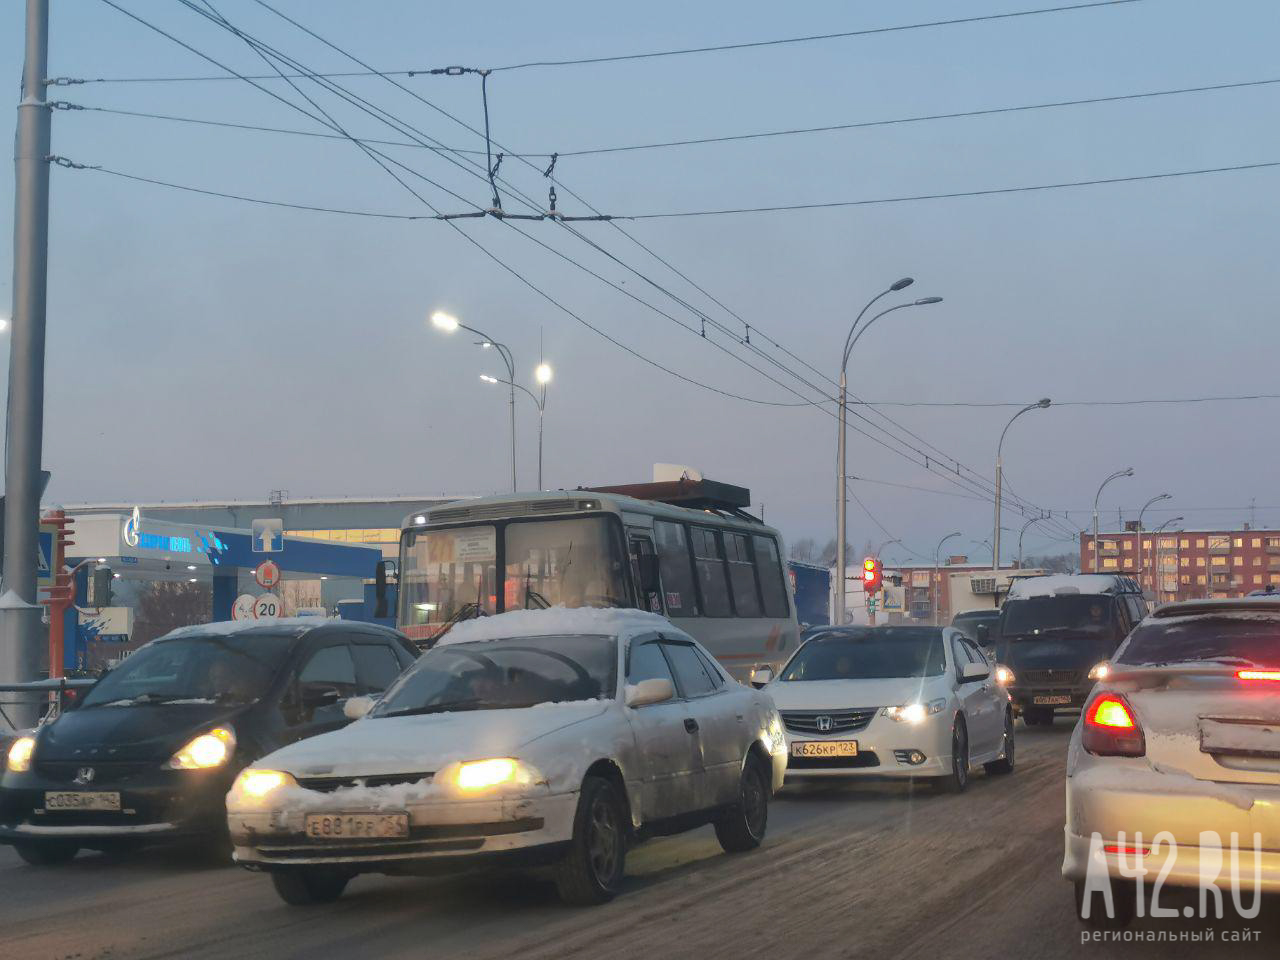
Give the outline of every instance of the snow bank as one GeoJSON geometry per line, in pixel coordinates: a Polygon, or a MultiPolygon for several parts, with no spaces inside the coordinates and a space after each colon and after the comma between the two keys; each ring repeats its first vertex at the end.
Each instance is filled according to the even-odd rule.
{"type": "Polygon", "coordinates": [[[1025,599],[1031,597],[1053,596],[1060,594],[1103,594],[1115,591],[1118,585],[1116,576],[1107,574],[1055,574],[1017,579],[1011,585],[1007,599],[1025,599]]]}
{"type": "Polygon", "coordinates": [[[539,610],[521,610],[459,622],[439,640],[438,645],[485,641],[522,637],[565,635],[593,635],[616,636],[647,630],[673,631],[673,625],[663,617],[636,609],[551,607],[539,610]]]}

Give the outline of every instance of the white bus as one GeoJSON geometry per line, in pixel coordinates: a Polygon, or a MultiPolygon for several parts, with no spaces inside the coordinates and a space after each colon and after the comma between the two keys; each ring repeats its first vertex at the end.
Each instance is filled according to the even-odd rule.
{"type": "Polygon", "coordinates": [[[733,675],[746,681],[757,667],[770,666],[775,671],[797,646],[799,630],[779,532],[743,512],[749,491],[709,481],[680,481],[618,487],[506,495],[456,502],[409,515],[402,526],[397,626],[418,643],[429,644],[456,620],[514,610],[557,606],[634,607],[666,615],[707,647],[733,675]]]}

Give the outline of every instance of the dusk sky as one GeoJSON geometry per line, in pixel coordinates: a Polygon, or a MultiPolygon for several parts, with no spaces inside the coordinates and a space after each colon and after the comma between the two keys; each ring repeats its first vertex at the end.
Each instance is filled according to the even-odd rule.
{"type": "MultiPolygon", "coordinates": [[[[299,497],[505,492],[509,482],[506,394],[478,377],[503,372],[467,335],[437,332],[427,318],[439,308],[509,344],[528,387],[542,347],[555,372],[546,407],[546,485],[556,487],[648,480],[654,462],[679,462],[752,489],[757,508],[790,539],[833,535],[835,432],[830,383],[767,341],[766,336],[834,379],[846,330],[865,302],[901,275],[917,280],[898,300],[942,295],[944,303],[889,314],[859,344],[849,368],[851,390],[865,401],[972,403],[1162,399],[1276,393],[1276,253],[1280,230],[1280,167],[1043,191],[766,213],[617,222],[750,324],[752,344],[822,389],[815,391],[709,326],[705,341],[695,314],[553,222],[390,220],[263,206],[124,180],[102,172],[55,168],[52,183],[45,464],[54,474],[45,502],[264,498],[273,487],[299,497]],[[587,323],[696,384],[669,375],[617,347],[506,272],[463,237],[473,238],[587,323]],[[661,317],[528,239],[545,243],[676,318],[661,317]],[[799,391],[799,398],[715,347],[716,342],[799,391]],[[726,397],[697,384],[760,400],[821,406],[771,406],[726,397]]],[[[493,138],[516,151],[543,154],[1276,79],[1277,5],[1266,0],[1143,0],[1112,6],[733,51],[495,72],[487,81],[493,138]]],[[[614,216],[876,199],[1148,175],[1280,161],[1279,84],[686,147],[559,158],[558,209],[587,214],[570,190],[614,216]]],[[[1049,7],[1029,0],[765,3],[351,3],[278,0],[278,8],[380,70],[507,65],[823,34],[1049,7]]],[[[1280,524],[1280,448],[1271,441],[1280,400],[1053,408],[1020,418],[1005,442],[1006,477],[1015,493],[1085,529],[1098,483],[1115,469],[1136,468],[1102,498],[1109,522],[1167,490],[1146,525],[1184,514],[1187,526],[1280,524]]],[[[350,142],[65,110],[53,114],[53,151],[76,162],[213,191],[303,205],[430,216],[426,207],[350,142]]],[[[956,551],[982,557],[993,527],[990,499],[948,482],[945,467],[991,481],[998,435],[1016,406],[881,406],[875,435],[901,453],[851,432],[849,465],[862,506],[850,502],[850,541],[901,539],[918,558],[954,529],[956,551]]],[[[219,69],[97,0],[53,0],[51,76],[129,78],[220,74],[219,69]]],[[[57,85],[50,96],[82,105],[320,132],[322,126],[241,81],[57,85]]],[[[121,5],[243,73],[271,72],[245,43],[178,3],[118,0],[121,5]]],[[[424,148],[380,147],[440,186],[402,176],[438,210],[457,213],[489,204],[488,184],[424,148]]],[[[359,69],[252,0],[214,0],[221,15],[318,71],[359,69]]],[[[337,81],[449,147],[483,151],[483,139],[376,76],[337,81]]],[[[606,222],[574,229],[737,333],[742,324],[606,222]]],[[[483,127],[480,79],[429,75],[396,80],[473,127],[483,127]]],[[[403,140],[403,135],[304,80],[295,82],[357,137],[403,140]]],[[[16,104],[24,10],[14,1],[0,7],[0,67],[16,104]]],[[[537,410],[518,397],[521,487],[535,486],[537,410]]],[[[510,157],[499,172],[541,203],[549,180],[510,157]]],[[[1063,526],[1040,525],[1026,536],[1030,553],[1071,551],[1063,526]]],[[[10,231],[0,233],[0,312],[11,303],[10,231]]],[[[12,165],[0,167],[0,220],[11,221],[12,165]]],[[[278,78],[262,85],[312,109],[278,78]]],[[[1005,557],[1023,519],[1010,509],[1005,557]]]]}

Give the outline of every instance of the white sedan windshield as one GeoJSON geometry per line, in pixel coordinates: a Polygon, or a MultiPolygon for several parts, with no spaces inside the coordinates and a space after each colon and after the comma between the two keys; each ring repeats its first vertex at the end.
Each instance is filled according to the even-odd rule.
{"type": "Polygon", "coordinates": [[[605,636],[570,635],[462,643],[438,647],[426,653],[390,690],[372,714],[380,717],[450,711],[522,708],[549,702],[566,702],[613,698],[615,692],[617,659],[615,638],[605,636]]]}

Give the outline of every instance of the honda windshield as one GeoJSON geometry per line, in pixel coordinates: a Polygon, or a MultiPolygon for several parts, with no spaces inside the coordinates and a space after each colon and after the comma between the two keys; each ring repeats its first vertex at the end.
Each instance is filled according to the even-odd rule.
{"type": "Polygon", "coordinates": [[[164,703],[245,703],[255,701],[264,695],[289,653],[294,635],[247,633],[242,635],[190,635],[148,644],[127,657],[86,694],[81,708],[164,703]]]}
{"type": "Polygon", "coordinates": [[[856,631],[822,634],[808,641],[785,667],[779,680],[786,681],[907,678],[942,675],[946,665],[941,630],[934,628],[910,627],[881,627],[856,631]]]}
{"type": "Polygon", "coordinates": [[[615,693],[617,658],[615,639],[611,637],[591,635],[569,635],[441,645],[427,652],[391,687],[371,715],[384,717],[454,711],[522,708],[548,703],[611,699],[615,693]]]}
{"type": "Polygon", "coordinates": [[[1108,595],[1076,595],[1060,595],[1006,601],[1000,623],[1000,635],[1006,639],[1033,638],[1037,636],[1105,632],[1113,623],[1113,603],[1108,595]]]}

